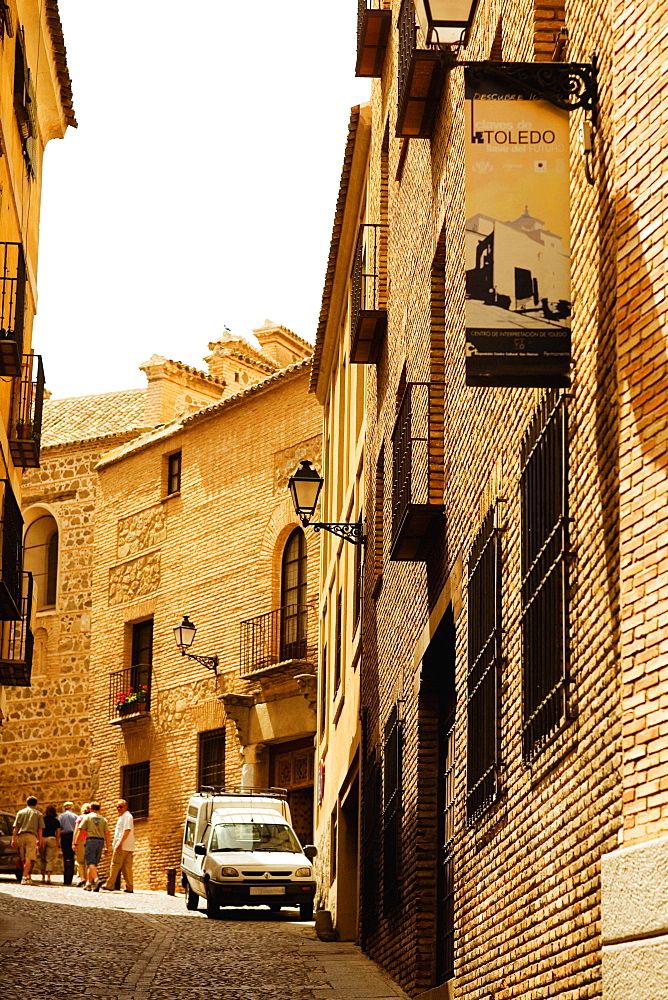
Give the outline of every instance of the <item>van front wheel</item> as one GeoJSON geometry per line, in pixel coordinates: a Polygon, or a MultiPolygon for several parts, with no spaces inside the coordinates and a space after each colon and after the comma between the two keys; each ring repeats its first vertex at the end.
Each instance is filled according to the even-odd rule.
{"type": "Polygon", "coordinates": [[[186,908],[189,910],[196,911],[198,908],[199,898],[197,894],[191,888],[189,884],[185,887],[186,889],[186,908]]]}
{"type": "Polygon", "coordinates": [[[207,918],[214,919],[219,915],[220,906],[218,902],[214,899],[208,886],[207,885],[206,896],[206,912],[207,918]]]}

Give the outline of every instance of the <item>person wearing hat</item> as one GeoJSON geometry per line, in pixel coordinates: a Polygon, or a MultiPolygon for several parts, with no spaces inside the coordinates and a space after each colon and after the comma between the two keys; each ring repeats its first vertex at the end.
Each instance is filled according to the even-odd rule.
{"type": "Polygon", "coordinates": [[[70,801],[64,802],[64,810],[58,817],[60,824],[61,832],[60,843],[63,860],[63,881],[65,886],[71,886],[73,880],[75,864],[74,852],[72,844],[74,831],[77,819],[77,814],[74,810],[74,803],[70,801]]]}

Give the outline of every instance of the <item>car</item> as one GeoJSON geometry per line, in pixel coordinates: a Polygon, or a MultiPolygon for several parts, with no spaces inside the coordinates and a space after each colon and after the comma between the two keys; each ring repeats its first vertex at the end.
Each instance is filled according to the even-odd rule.
{"type": "Polygon", "coordinates": [[[187,810],[181,861],[182,885],[186,892],[187,909],[197,909],[200,896],[205,900],[207,917],[216,917],[221,906],[248,906],[265,905],[277,913],[283,906],[299,908],[301,920],[312,921],[316,883],[311,862],[318,852],[313,845],[302,847],[291,825],[286,791],[282,789],[237,788],[231,789],[207,790],[191,797],[187,810]]]}
{"type": "Polygon", "coordinates": [[[10,874],[15,876],[18,881],[21,881],[22,873],[18,851],[16,848],[11,846],[12,832],[16,814],[0,811],[0,874],[10,874]]]}

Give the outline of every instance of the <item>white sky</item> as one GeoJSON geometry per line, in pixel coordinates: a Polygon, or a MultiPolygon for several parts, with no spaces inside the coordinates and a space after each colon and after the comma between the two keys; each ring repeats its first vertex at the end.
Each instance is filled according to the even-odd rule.
{"type": "Polygon", "coordinates": [[[79,128],[48,144],[45,156],[38,283],[39,300],[33,348],[43,355],[47,386],[57,398],[144,385],[144,376],[136,367],[155,352],[203,368],[202,358],[225,326],[245,337],[267,317],[314,341],[351,105],[369,99],[369,81],[354,78],[357,0],[338,0],[326,5],[307,0],[198,0],[138,0],[120,7],[97,0],[59,0],[79,128]]]}

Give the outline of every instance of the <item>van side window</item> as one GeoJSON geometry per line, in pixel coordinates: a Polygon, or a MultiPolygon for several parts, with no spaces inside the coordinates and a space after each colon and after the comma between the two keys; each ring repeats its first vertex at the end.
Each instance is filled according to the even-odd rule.
{"type": "Polygon", "coordinates": [[[184,844],[191,847],[194,845],[195,839],[195,822],[189,819],[186,823],[184,839],[184,844]]]}

